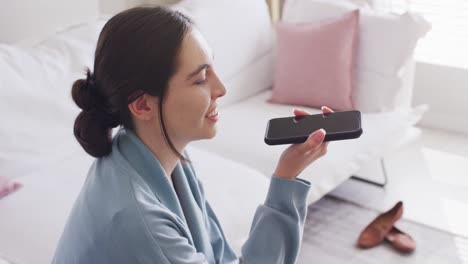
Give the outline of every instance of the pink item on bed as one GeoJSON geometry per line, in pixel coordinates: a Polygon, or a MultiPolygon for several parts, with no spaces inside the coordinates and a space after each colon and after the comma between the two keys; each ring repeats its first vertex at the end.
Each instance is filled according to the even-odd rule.
{"type": "Polygon", "coordinates": [[[292,23],[279,22],[277,26],[277,52],[273,93],[272,98],[268,101],[274,103],[300,105],[318,108],[325,105],[335,110],[354,110],[354,105],[352,100],[353,80],[353,69],[355,65],[359,25],[359,11],[355,10],[340,17],[326,20],[320,22],[292,24],[292,23]]]}
{"type": "Polygon", "coordinates": [[[0,178],[0,199],[12,193],[22,187],[22,184],[15,182],[14,182],[7,178],[1,177],[0,178]]]}

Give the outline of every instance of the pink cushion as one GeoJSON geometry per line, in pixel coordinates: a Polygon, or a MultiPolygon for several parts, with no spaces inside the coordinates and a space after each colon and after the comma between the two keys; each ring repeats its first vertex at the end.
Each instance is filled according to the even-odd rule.
{"type": "Polygon", "coordinates": [[[19,183],[14,182],[8,179],[9,178],[0,177],[0,199],[6,196],[19,189],[19,188],[23,186],[19,183]]]}
{"type": "Polygon", "coordinates": [[[358,35],[359,10],[357,10],[333,19],[324,20],[318,23],[306,23],[294,24],[279,22],[277,26],[277,54],[275,66],[275,77],[272,97],[268,102],[299,105],[319,108],[324,105],[328,106],[335,110],[354,110],[354,105],[352,99],[353,77],[352,70],[355,65],[358,35]]]}

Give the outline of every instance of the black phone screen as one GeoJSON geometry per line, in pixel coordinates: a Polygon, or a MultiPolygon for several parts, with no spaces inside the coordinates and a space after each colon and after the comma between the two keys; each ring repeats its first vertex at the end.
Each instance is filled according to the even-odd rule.
{"type": "Polygon", "coordinates": [[[353,110],[351,111],[346,111],[330,113],[326,115],[321,114],[317,114],[298,117],[294,117],[276,118],[269,121],[268,128],[267,137],[271,139],[282,138],[287,138],[308,136],[315,131],[321,128],[325,129],[327,134],[334,133],[340,133],[353,132],[359,130],[361,125],[360,120],[360,112],[353,110]]]}

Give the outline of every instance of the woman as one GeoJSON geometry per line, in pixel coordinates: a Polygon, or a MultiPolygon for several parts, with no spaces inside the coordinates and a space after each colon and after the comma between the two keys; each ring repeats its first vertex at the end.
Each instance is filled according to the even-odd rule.
{"type": "MultiPolygon", "coordinates": [[[[322,142],[325,135],[324,129],[314,132],[305,143],[291,146],[283,152],[272,177],[266,202],[257,209],[249,237],[242,249],[242,257],[237,258],[226,240],[221,227],[204,194],[202,185],[197,178],[184,148],[192,141],[212,138],[216,135],[217,99],[225,95],[226,89],[216,74],[211,52],[206,42],[190,20],[180,13],[161,8],[140,8],[123,11],[108,21],[100,34],[95,55],[94,74],[87,70],[87,78],[78,80],[73,84],[72,95],[76,104],[83,110],[76,119],[74,129],[75,137],[87,153],[97,158],[91,167],[86,181],[75,203],[56,250],[53,263],[236,263],[240,260],[246,263],[295,263],[300,245],[306,211],[306,197],[311,184],[295,177],[312,162],[326,153],[327,144],[322,142]],[[111,137],[112,127],[122,126],[115,136],[111,137]]],[[[308,114],[295,109],[295,116],[308,114]]],[[[326,107],[324,113],[332,112],[326,107]]]]}

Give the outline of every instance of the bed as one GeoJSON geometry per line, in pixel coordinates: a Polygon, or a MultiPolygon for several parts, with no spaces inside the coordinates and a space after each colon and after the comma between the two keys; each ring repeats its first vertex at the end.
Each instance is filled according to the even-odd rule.
{"type": "MultiPolygon", "coordinates": [[[[0,264],[2,258],[9,263],[49,263],[71,207],[86,177],[86,173],[93,159],[84,152],[74,139],[71,128],[78,110],[71,101],[69,90],[72,81],[83,76],[83,67],[92,65],[93,53],[98,33],[109,16],[101,13],[114,12],[141,3],[148,3],[153,1],[74,1],[48,0],[46,5],[29,0],[3,2],[0,15],[0,69],[5,77],[0,79],[0,116],[3,121],[0,130],[0,173],[24,185],[20,190],[0,200],[0,264]]],[[[269,71],[256,72],[272,63],[271,57],[265,52],[272,52],[272,46],[256,43],[257,47],[264,45],[261,58],[248,65],[245,76],[234,78],[228,77],[230,69],[225,71],[227,87],[233,87],[230,96],[220,108],[222,118],[219,124],[219,133],[214,140],[195,142],[188,149],[200,178],[204,183],[207,195],[225,230],[226,235],[237,252],[248,233],[251,220],[257,205],[263,202],[274,165],[284,146],[269,147],[263,143],[264,128],[268,119],[291,114],[291,106],[281,106],[265,103],[271,95],[269,71]]],[[[417,130],[414,126],[426,111],[425,106],[386,113],[363,113],[364,136],[357,140],[330,143],[328,155],[303,172],[300,176],[313,182],[309,202],[314,202],[353,174],[358,175],[367,163],[398,147],[417,135],[417,130]],[[399,136],[399,140],[387,140],[399,136]]],[[[260,19],[259,10],[254,9],[266,6],[258,3],[249,13],[251,19],[260,19]]],[[[275,1],[268,1],[272,7],[271,12],[277,14],[279,3],[275,1]]],[[[221,50],[223,37],[214,40],[214,47],[221,50]]],[[[318,113],[319,109],[305,108],[312,113],[318,113]]],[[[262,27],[270,22],[263,19],[262,27]]],[[[262,10],[264,16],[268,16],[268,11],[262,10]]],[[[238,4],[239,10],[245,6],[238,4]]],[[[218,51],[217,56],[223,58],[218,51]]]]}

